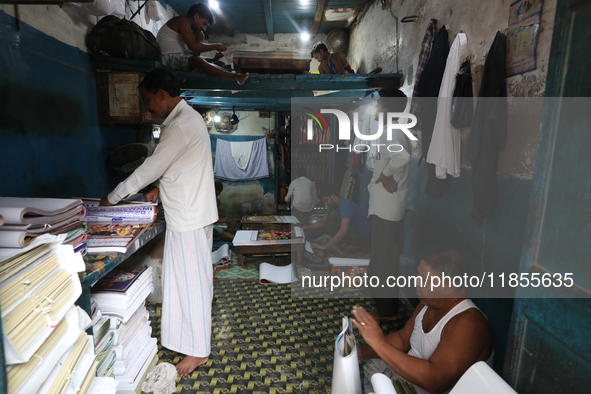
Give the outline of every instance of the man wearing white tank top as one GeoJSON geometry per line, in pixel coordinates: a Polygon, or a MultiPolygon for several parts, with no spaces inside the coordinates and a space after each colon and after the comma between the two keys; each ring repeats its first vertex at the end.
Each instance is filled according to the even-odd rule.
{"type": "MultiPolygon", "coordinates": [[[[487,319],[471,300],[466,298],[466,288],[454,287],[435,287],[432,291],[428,284],[423,283],[423,287],[418,287],[417,293],[421,301],[408,321],[400,331],[384,335],[379,325],[363,307],[353,307],[354,324],[359,330],[367,344],[358,348],[359,359],[367,359],[364,368],[364,393],[374,392],[370,382],[372,374],[380,372],[392,378],[401,378],[413,384],[419,394],[432,393],[448,393],[463,374],[470,366],[479,361],[485,361],[492,366],[493,350],[493,334],[487,319]]],[[[462,275],[466,272],[462,258],[457,252],[448,251],[430,255],[420,262],[418,269],[420,276],[424,279],[444,273],[449,276],[462,275]]]]}
{"type": "Polygon", "coordinates": [[[217,43],[204,43],[205,35],[204,33],[209,25],[213,24],[215,20],[211,9],[205,3],[192,4],[185,16],[177,16],[170,19],[160,29],[156,38],[162,50],[161,63],[178,71],[200,71],[232,80],[242,85],[248,77],[248,73],[244,74],[229,72],[213,63],[220,59],[226,49],[224,45],[217,43]],[[213,58],[207,59],[200,57],[199,52],[217,51],[213,58]]]}

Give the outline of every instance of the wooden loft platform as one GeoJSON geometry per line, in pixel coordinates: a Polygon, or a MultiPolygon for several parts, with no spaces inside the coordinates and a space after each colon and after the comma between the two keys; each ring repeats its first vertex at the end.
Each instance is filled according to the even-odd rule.
{"type": "MultiPolygon", "coordinates": [[[[242,86],[232,81],[203,73],[183,72],[175,72],[181,84],[182,94],[191,105],[197,108],[209,109],[213,107],[223,110],[230,110],[234,107],[237,110],[290,111],[292,97],[316,97],[319,92],[323,93],[320,97],[343,98],[363,98],[375,90],[384,87],[399,87],[402,74],[351,74],[343,76],[337,75],[306,74],[302,75],[286,74],[251,74],[246,82],[242,86]]],[[[103,56],[98,56],[93,59],[95,66],[98,70],[114,70],[148,72],[155,67],[164,67],[159,62],[134,60],[103,56]]]]}

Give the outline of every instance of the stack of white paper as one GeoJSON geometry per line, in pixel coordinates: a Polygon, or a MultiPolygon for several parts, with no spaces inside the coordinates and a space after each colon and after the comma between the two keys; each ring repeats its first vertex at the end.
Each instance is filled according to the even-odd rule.
{"type": "Polygon", "coordinates": [[[295,244],[300,244],[305,242],[304,233],[301,227],[294,227],[293,229],[275,230],[276,229],[266,230],[241,230],[237,231],[232,242],[234,246],[261,246],[272,245],[295,244]]]}
{"type": "Polygon", "coordinates": [[[151,338],[148,346],[142,348],[141,354],[137,358],[126,374],[121,376],[115,376],[115,378],[119,383],[117,390],[117,394],[136,394],[141,386],[141,385],[146,378],[148,371],[157,363],[158,359],[157,353],[158,351],[157,342],[157,338],[151,338]]]}
{"type": "Polygon", "coordinates": [[[20,364],[11,365],[7,367],[8,392],[21,394],[36,393],[51,373],[56,364],[69,348],[71,348],[85,327],[88,320],[83,311],[79,307],[72,306],[51,334],[28,362],[20,364]]]}
{"type": "Polygon", "coordinates": [[[38,245],[34,243],[26,248],[20,253],[0,259],[0,307],[2,314],[6,363],[9,365],[28,362],[35,352],[40,348],[72,306],[81,293],[81,286],[77,273],[84,270],[85,266],[81,256],[73,251],[71,245],[62,245],[59,237],[46,235],[41,238],[51,243],[38,245]]]}
{"type": "MultiPolygon", "coordinates": [[[[145,306],[145,298],[153,291],[152,272],[151,268],[114,270],[95,285],[98,290],[92,290],[91,297],[103,315],[111,317],[111,327],[106,337],[111,338],[113,343],[110,350],[115,354],[113,359],[112,370],[113,375],[119,383],[117,393],[128,391],[134,392],[142,382],[148,367],[154,359],[157,351],[157,340],[151,337],[151,329],[148,312],[145,306]]],[[[99,360],[100,366],[104,362],[110,361],[110,356],[107,352],[105,361],[99,360]]],[[[109,364],[105,365],[106,373],[109,373],[109,364]]]]}
{"type": "MultiPolygon", "coordinates": [[[[116,286],[116,281],[113,286],[113,290],[102,289],[97,291],[91,289],[91,297],[97,304],[102,314],[117,318],[124,323],[128,321],[135,312],[144,304],[145,300],[154,289],[152,278],[152,268],[148,267],[138,276],[128,288],[121,292],[116,286]]],[[[135,270],[129,270],[129,274],[124,270],[114,271],[98,282],[96,286],[98,287],[103,280],[118,280],[120,284],[127,280],[126,275],[130,276],[135,274],[135,270]],[[117,275],[121,277],[121,280],[112,277],[117,275]]]]}
{"type": "Polygon", "coordinates": [[[117,391],[118,382],[114,378],[110,377],[96,377],[88,393],[93,394],[115,394],[117,391]]]}
{"type": "Polygon", "coordinates": [[[93,342],[92,337],[82,331],[72,347],[66,351],[38,392],[38,394],[69,393],[73,393],[88,392],[94,378],[96,367],[93,342]]]}
{"type": "MultiPolygon", "coordinates": [[[[62,234],[82,227],[86,211],[81,200],[77,199],[35,198],[0,197],[0,214],[3,218],[5,223],[0,228],[0,248],[23,248],[35,238],[43,234],[62,234]]],[[[68,242],[83,242],[78,238],[74,239],[70,238],[68,242]]]]}

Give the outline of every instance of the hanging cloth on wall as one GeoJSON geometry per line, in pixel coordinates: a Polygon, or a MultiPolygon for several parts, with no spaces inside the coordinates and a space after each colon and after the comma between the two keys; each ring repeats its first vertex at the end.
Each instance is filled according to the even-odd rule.
{"type": "MultiPolygon", "coordinates": [[[[233,180],[251,180],[269,177],[269,170],[266,145],[266,139],[262,138],[252,141],[245,141],[250,143],[251,149],[248,162],[244,169],[240,168],[233,156],[232,145],[240,142],[232,142],[218,138],[216,146],[216,155],[214,167],[214,175],[220,179],[233,180]]],[[[240,155],[240,163],[245,157],[240,155]]],[[[236,151],[243,151],[239,147],[236,151]]]]}
{"type": "MultiPolygon", "coordinates": [[[[419,117],[421,121],[421,128],[422,136],[421,147],[423,154],[419,163],[426,157],[431,141],[437,110],[437,99],[441,85],[449,51],[448,31],[445,27],[438,31],[433,42],[430,56],[426,64],[419,82],[416,101],[419,100],[420,112],[419,117]]],[[[425,193],[434,197],[438,197],[444,194],[448,191],[450,186],[449,179],[438,179],[435,174],[435,166],[432,164],[427,164],[428,178],[425,193]]]]}
{"type": "Polygon", "coordinates": [[[238,168],[245,170],[249,163],[250,158],[252,150],[253,141],[231,141],[230,144],[232,156],[238,168]]]}
{"type": "Polygon", "coordinates": [[[470,127],[472,122],[474,109],[473,100],[472,77],[470,63],[470,59],[467,59],[462,65],[456,76],[456,82],[453,95],[451,113],[451,123],[456,129],[470,127]]]}
{"type": "MultiPolygon", "coordinates": [[[[431,19],[427,28],[422,42],[418,65],[415,75],[415,82],[412,97],[417,97],[419,81],[426,64],[430,56],[432,46],[435,35],[437,31],[437,19],[431,19]]],[[[420,110],[418,101],[413,99],[411,103],[411,107],[410,112],[418,116],[420,110]]]]}
{"type": "Polygon", "coordinates": [[[505,65],[507,42],[507,38],[504,34],[497,32],[485,62],[481,86],[479,92],[479,97],[474,115],[467,147],[467,157],[472,165],[472,179],[474,198],[472,217],[480,224],[484,218],[491,216],[497,205],[497,171],[498,151],[505,146],[507,127],[507,105],[506,98],[507,94],[505,65]]]}
{"type": "Polygon", "coordinates": [[[451,125],[451,105],[456,79],[456,75],[461,63],[462,59],[466,57],[467,45],[467,39],[465,33],[459,33],[456,37],[453,43],[447,58],[445,71],[439,93],[439,99],[437,105],[437,113],[431,142],[426,159],[427,163],[435,164],[435,176],[440,179],[445,179],[448,174],[454,177],[459,177],[461,169],[460,146],[460,131],[455,128],[451,125]]]}

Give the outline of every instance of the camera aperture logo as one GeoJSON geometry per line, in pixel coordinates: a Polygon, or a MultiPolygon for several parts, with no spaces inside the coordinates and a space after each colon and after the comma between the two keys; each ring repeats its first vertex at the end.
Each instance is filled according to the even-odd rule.
{"type": "Polygon", "coordinates": [[[308,107],[303,108],[311,112],[306,112],[306,115],[310,116],[313,119],[308,119],[307,132],[307,139],[312,141],[313,137],[313,124],[312,120],[314,120],[318,125],[321,131],[327,130],[328,132],[329,127],[324,117],[317,111],[313,109],[308,107]]]}
{"type": "MultiPolygon", "coordinates": [[[[353,112],[353,131],[358,140],[368,141],[365,143],[341,145],[327,144],[319,144],[319,152],[326,150],[334,150],[338,151],[343,150],[359,153],[370,151],[374,147],[379,153],[380,149],[385,149],[393,153],[400,152],[404,149],[402,145],[397,143],[386,143],[394,141],[393,130],[401,130],[407,138],[413,141],[417,140],[410,130],[417,124],[417,120],[416,116],[410,113],[402,112],[379,112],[377,120],[377,129],[374,134],[361,133],[359,127],[359,112],[353,112]],[[410,119],[410,123],[397,123],[402,119],[410,119]],[[386,132],[385,141],[383,140],[384,128],[386,132]],[[384,123],[384,115],[386,119],[384,123]]],[[[329,130],[328,123],[322,114],[332,114],[336,116],[338,124],[338,141],[351,142],[351,122],[349,116],[343,111],[335,109],[321,109],[319,112],[308,107],[304,107],[309,118],[307,120],[306,138],[310,141],[314,139],[314,123],[317,124],[321,131],[329,130]]]]}

